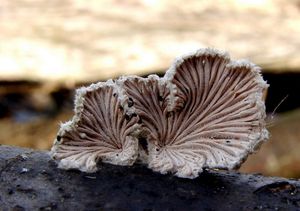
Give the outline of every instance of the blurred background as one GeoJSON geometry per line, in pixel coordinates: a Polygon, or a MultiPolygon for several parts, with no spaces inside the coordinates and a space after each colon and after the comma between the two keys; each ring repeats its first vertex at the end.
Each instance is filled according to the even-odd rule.
{"type": "Polygon", "coordinates": [[[92,82],[102,81],[122,75],[135,74],[144,76],[150,73],[163,74],[175,57],[202,47],[213,47],[228,51],[234,59],[246,58],[261,66],[264,77],[270,85],[266,103],[268,115],[268,128],[271,134],[270,140],[264,144],[256,155],[252,155],[241,168],[242,172],[260,173],[267,175],[300,178],[300,8],[300,0],[188,0],[184,1],[150,0],[88,0],[0,0],[0,143],[47,150],[51,147],[60,123],[72,118],[74,89],[92,82]]]}

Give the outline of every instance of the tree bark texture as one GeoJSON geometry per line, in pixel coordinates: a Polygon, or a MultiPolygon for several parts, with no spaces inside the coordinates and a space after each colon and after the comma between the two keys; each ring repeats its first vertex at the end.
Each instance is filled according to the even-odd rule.
{"type": "Polygon", "coordinates": [[[129,167],[116,166],[105,164],[99,164],[102,168],[96,173],[89,174],[73,170],[69,171],[58,169],[56,164],[49,156],[47,151],[35,151],[31,149],[20,148],[2,145],[0,149],[0,210],[109,210],[256,210],[300,210],[300,181],[291,179],[267,177],[257,174],[244,174],[228,171],[206,170],[195,180],[178,178],[171,175],[163,175],[155,173],[140,164],[129,167]]]}

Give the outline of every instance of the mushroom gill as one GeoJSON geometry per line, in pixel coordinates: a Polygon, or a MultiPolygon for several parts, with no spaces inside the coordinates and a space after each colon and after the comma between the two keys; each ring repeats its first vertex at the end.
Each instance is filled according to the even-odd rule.
{"type": "Polygon", "coordinates": [[[267,84],[263,81],[258,67],[246,61],[231,61],[227,54],[213,49],[205,49],[178,59],[166,73],[164,77],[160,78],[151,76],[146,79],[124,80],[124,87],[128,95],[135,103],[135,111],[142,121],[142,130],[148,142],[149,149],[148,164],[150,168],[161,173],[173,172],[179,177],[196,178],[204,167],[228,169],[237,168],[255,148],[259,146],[262,141],[267,139],[268,134],[265,128],[265,109],[262,96],[267,84]]]}
{"type": "Polygon", "coordinates": [[[124,113],[118,91],[115,85],[111,80],[105,83],[101,82],[97,84],[92,84],[91,86],[77,90],[75,105],[75,115],[71,121],[62,124],[52,149],[51,154],[54,159],[59,160],[59,167],[67,169],[73,168],[88,172],[93,172],[97,170],[97,164],[98,160],[109,163],[119,165],[132,165],[136,160],[138,153],[138,144],[137,139],[132,135],[137,128],[138,117],[133,115],[128,115],[124,113]]]}
{"type": "Polygon", "coordinates": [[[118,165],[132,165],[138,157],[153,170],[164,174],[169,172],[183,178],[195,178],[205,168],[233,169],[238,168],[248,155],[256,150],[264,140],[268,139],[268,133],[265,127],[265,107],[263,99],[263,94],[268,86],[260,74],[260,68],[245,60],[232,61],[227,53],[207,48],[178,58],[162,78],[152,74],[146,78],[134,76],[122,77],[114,82],[110,81],[96,84],[78,90],[75,105],[75,115],[72,120],[62,125],[51,152],[54,159],[58,159],[60,168],[74,168],[90,172],[97,170],[96,164],[98,160],[118,165]]]}

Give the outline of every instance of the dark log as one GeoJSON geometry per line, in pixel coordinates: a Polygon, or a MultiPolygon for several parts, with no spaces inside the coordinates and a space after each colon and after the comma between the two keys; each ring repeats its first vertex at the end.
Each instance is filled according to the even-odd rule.
{"type": "Polygon", "coordinates": [[[257,174],[242,174],[235,172],[208,170],[204,171],[198,178],[193,180],[178,178],[171,175],[162,175],[155,173],[143,166],[137,165],[130,167],[124,167],[105,164],[100,164],[101,170],[96,173],[89,174],[73,170],[66,171],[57,168],[56,164],[49,156],[46,151],[36,151],[29,149],[6,146],[0,146],[0,210],[108,210],[225,210],[300,210],[300,181],[291,179],[267,177],[257,174]]]}

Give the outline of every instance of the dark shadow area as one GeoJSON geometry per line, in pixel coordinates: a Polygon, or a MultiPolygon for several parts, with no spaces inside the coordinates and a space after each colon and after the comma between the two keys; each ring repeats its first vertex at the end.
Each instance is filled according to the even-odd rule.
{"type": "MultiPolygon", "coordinates": [[[[21,121],[26,121],[27,116],[34,115],[32,116],[41,115],[45,115],[49,117],[56,114],[62,110],[71,110],[73,107],[73,101],[75,93],[74,90],[79,87],[90,85],[87,83],[81,83],[69,88],[62,86],[55,87],[51,90],[48,90],[42,94],[46,99],[47,97],[50,103],[42,105],[31,97],[32,93],[37,93],[42,86],[40,83],[27,81],[15,81],[11,82],[5,81],[0,81],[0,118],[7,117],[12,117],[21,121]]],[[[285,73],[277,74],[266,71],[263,75],[264,79],[270,84],[266,100],[266,107],[267,113],[272,113],[276,107],[275,113],[279,113],[295,109],[300,107],[300,96],[299,92],[300,88],[300,73],[285,73]]],[[[157,74],[161,77],[164,75],[160,70],[157,74]]],[[[141,77],[147,77],[146,75],[141,77]]]]}
{"type": "Polygon", "coordinates": [[[276,113],[277,113],[283,112],[295,109],[300,107],[300,73],[283,73],[279,74],[269,73],[264,73],[263,76],[270,86],[268,90],[268,94],[266,100],[266,105],[267,113],[272,113],[277,106],[276,113]]]}

